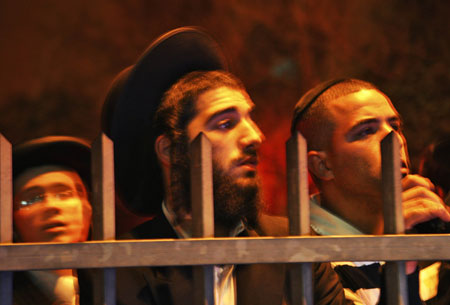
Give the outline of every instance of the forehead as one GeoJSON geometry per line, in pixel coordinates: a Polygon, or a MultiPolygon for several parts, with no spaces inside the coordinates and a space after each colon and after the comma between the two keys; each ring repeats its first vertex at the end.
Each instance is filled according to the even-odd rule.
{"type": "Polygon", "coordinates": [[[200,95],[197,99],[196,104],[196,109],[199,115],[204,115],[213,114],[220,111],[231,107],[238,108],[244,110],[248,110],[254,107],[253,103],[246,92],[239,89],[235,89],[227,87],[219,87],[219,88],[208,90],[200,95]]]}
{"type": "Polygon", "coordinates": [[[341,97],[329,102],[328,108],[335,121],[338,125],[344,124],[345,125],[350,125],[355,122],[360,120],[372,118],[382,118],[397,117],[399,116],[388,97],[375,89],[363,89],[358,91],[341,97]]]}
{"type": "Polygon", "coordinates": [[[75,187],[76,184],[83,184],[82,180],[76,172],[65,169],[57,170],[49,170],[44,167],[38,167],[27,171],[20,175],[14,182],[14,189],[18,191],[29,188],[36,187],[44,187],[53,185],[57,184],[61,185],[65,185],[69,187],[75,187]]]}

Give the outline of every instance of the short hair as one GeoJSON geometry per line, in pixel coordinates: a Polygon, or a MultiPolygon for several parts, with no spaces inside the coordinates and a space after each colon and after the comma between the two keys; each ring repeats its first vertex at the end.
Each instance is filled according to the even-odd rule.
{"type": "Polygon", "coordinates": [[[219,70],[214,71],[196,71],[189,73],[176,82],[164,95],[161,103],[155,115],[154,123],[158,134],[165,134],[173,143],[177,143],[186,133],[186,128],[188,124],[196,114],[196,110],[195,106],[197,98],[203,93],[209,90],[216,89],[222,87],[227,87],[239,90],[245,90],[242,82],[229,72],[219,70]]]}
{"type": "Polygon", "coordinates": [[[450,191],[450,138],[445,139],[445,140],[429,145],[423,154],[421,160],[419,169],[419,173],[425,177],[429,178],[434,185],[441,187],[446,194],[450,191]]]}
{"type": "Polygon", "coordinates": [[[328,108],[329,102],[349,94],[365,89],[374,89],[380,91],[376,86],[368,82],[356,79],[341,79],[343,80],[330,81],[328,87],[323,88],[324,83],[320,84],[309,91],[301,98],[295,107],[294,116],[291,127],[291,133],[293,134],[298,130],[306,138],[308,145],[308,150],[322,150],[327,148],[330,142],[331,136],[335,128],[335,122],[328,108]],[[316,95],[313,91],[317,91],[316,95]]]}

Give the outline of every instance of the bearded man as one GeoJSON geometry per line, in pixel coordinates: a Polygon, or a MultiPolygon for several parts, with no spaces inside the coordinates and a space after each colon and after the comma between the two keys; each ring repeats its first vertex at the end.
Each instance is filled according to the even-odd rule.
{"type": "MultiPolygon", "coordinates": [[[[153,219],[134,228],[127,237],[135,239],[190,238],[192,224],[190,194],[190,180],[188,145],[201,132],[210,140],[212,148],[213,168],[214,224],[215,236],[219,237],[288,235],[286,219],[264,215],[260,211],[259,182],[257,171],[259,146],[265,138],[251,117],[254,105],[240,81],[226,70],[226,63],[216,43],[207,34],[196,28],[181,28],[167,33],[155,41],[133,67],[124,70],[116,79],[106,100],[103,117],[103,130],[114,140],[117,191],[126,206],[135,212],[156,214],[153,219]]],[[[214,267],[215,304],[284,304],[286,264],[255,264],[251,265],[227,265],[214,267]]],[[[117,292],[119,304],[191,304],[193,294],[192,267],[151,267],[118,269],[118,279],[117,292]]],[[[344,297],[342,288],[328,264],[315,264],[315,304],[342,304],[344,297]]]]}

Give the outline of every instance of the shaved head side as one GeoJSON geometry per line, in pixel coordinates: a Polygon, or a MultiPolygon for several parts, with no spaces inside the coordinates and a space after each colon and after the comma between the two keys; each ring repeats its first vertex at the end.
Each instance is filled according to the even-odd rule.
{"type": "MultiPolygon", "coordinates": [[[[380,91],[376,86],[368,82],[356,79],[345,79],[336,83],[312,98],[315,99],[309,107],[295,117],[292,124],[292,131],[298,131],[306,138],[308,145],[308,150],[317,150],[319,151],[326,150],[331,141],[331,137],[335,127],[334,119],[328,108],[328,104],[332,101],[346,95],[365,89],[374,89],[380,91]]],[[[297,108],[301,102],[304,104],[300,98],[300,102],[294,107],[297,108]]]]}

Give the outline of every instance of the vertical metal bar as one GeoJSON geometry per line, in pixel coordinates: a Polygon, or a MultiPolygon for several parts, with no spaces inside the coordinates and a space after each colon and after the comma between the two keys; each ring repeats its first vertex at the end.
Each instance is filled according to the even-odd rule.
{"type": "Polygon", "coordinates": [[[193,141],[190,146],[191,166],[191,192],[193,227],[193,237],[214,237],[214,212],[213,199],[212,164],[211,145],[207,137],[201,132],[193,141]]]}
{"type": "MultiPolygon", "coordinates": [[[[381,142],[382,172],[382,185],[384,220],[384,234],[400,234],[404,233],[404,220],[402,210],[402,197],[400,165],[400,145],[398,137],[395,132],[390,132],[381,142]]],[[[399,261],[397,262],[387,262],[385,266],[385,285],[388,305],[408,305],[408,300],[405,262],[399,261]]]]}
{"type": "Polygon", "coordinates": [[[306,140],[304,138],[298,131],[297,134],[292,137],[287,141],[286,146],[287,181],[288,201],[289,231],[290,235],[310,235],[310,217],[309,198],[308,181],[307,148],[306,140]]]}
{"type": "MultiPolygon", "coordinates": [[[[0,133],[0,243],[11,243],[13,238],[13,226],[12,221],[13,217],[12,192],[12,150],[11,145],[7,139],[2,135],[0,133]]],[[[0,298],[1,304],[8,305],[12,305],[13,293],[13,273],[4,271],[0,273],[0,298]]]]}
{"type": "MultiPolygon", "coordinates": [[[[287,189],[288,195],[289,235],[310,235],[310,217],[309,198],[308,181],[307,158],[307,146],[306,141],[302,135],[298,132],[286,142],[287,189]]],[[[301,264],[293,264],[290,268],[288,273],[289,279],[288,281],[289,285],[288,289],[289,293],[288,298],[291,304],[299,304],[306,305],[313,304],[313,294],[312,263],[303,263],[301,264]]]]}
{"type": "MultiPolygon", "coordinates": [[[[193,140],[190,146],[191,168],[191,200],[193,223],[193,237],[214,237],[214,218],[212,168],[212,162],[211,145],[205,134],[201,133],[193,140]]],[[[214,304],[214,267],[210,265],[206,266],[193,266],[194,294],[194,304],[199,305],[210,305],[214,304]]]]}
{"type": "MultiPolygon", "coordinates": [[[[115,240],[115,203],[114,180],[114,160],[113,143],[107,136],[102,133],[92,144],[91,156],[92,184],[92,201],[93,213],[92,224],[93,222],[92,237],[93,240],[115,240]]],[[[116,281],[114,268],[106,268],[102,270],[95,270],[94,275],[93,291],[94,295],[94,304],[99,305],[116,305],[116,295],[115,291],[116,281]]]]}

